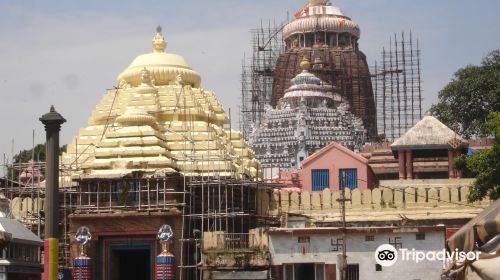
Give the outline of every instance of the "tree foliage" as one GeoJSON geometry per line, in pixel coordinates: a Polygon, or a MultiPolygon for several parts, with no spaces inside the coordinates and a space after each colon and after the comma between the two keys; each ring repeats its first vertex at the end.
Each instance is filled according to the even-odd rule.
{"type": "Polygon", "coordinates": [[[457,158],[455,162],[455,168],[465,173],[465,174],[476,178],[476,180],[470,191],[468,199],[471,202],[481,200],[486,197],[488,197],[493,200],[500,198],[500,117],[500,112],[491,112],[485,126],[486,132],[491,133],[495,135],[495,145],[490,149],[480,151],[469,156],[463,155],[457,158]]]}
{"type": "MultiPolygon", "coordinates": [[[[20,151],[18,154],[14,155],[13,161],[15,165],[16,164],[26,163],[34,157],[34,162],[45,162],[46,158],[46,151],[45,144],[37,144],[34,148],[20,151]],[[33,152],[34,149],[34,154],[33,152]]],[[[14,168],[9,167],[7,177],[11,178],[15,181],[17,181],[19,177],[21,170],[14,168]]],[[[63,145],[60,149],[60,154],[66,151],[67,145],[63,145]]]]}
{"type": "MultiPolygon", "coordinates": [[[[32,159],[33,153],[33,149],[28,149],[30,150],[24,150],[20,151],[17,155],[14,156],[14,163],[25,163],[32,159]]],[[[34,147],[34,160],[37,161],[41,161],[41,162],[45,161],[45,144],[39,144],[34,147]]]]}
{"type": "Polygon", "coordinates": [[[455,73],[452,81],[441,90],[439,94],[439,102],[431,107],[431,112],[445,124],[467,139],[473,136],[484,136],[489,135],[489,131],[486,126],[487,117],[490,112],[496,111],[500,111],[500,50],[495,50],[490,53],[482,60],[481,65],[477,66],[470,65],[460,69],[455,73]]]}

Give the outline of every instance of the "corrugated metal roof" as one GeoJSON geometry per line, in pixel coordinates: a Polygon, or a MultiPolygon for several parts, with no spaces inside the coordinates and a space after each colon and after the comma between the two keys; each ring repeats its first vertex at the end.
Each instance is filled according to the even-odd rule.
{"type": "Polygon", "coordinates": [[[8,233],[12,234],[12,242],[19,243],[29,244],[43,246],[43,241],[32,232],[28,229],[20,222],[14,219],[6,218],[0,218],[0,231],[8,232],[8,233]]]}

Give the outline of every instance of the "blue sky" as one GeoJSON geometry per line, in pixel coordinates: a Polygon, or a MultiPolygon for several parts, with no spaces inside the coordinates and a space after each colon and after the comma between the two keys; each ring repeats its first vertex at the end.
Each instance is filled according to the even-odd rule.
{"type": "MultiPolygon", "coordinates": [[[[90,114],[105,92],[115,84],[117,75],[139,54],[149,52],[151,39],[158,24],[162,25],[168,44],[167,51],[182,55],[194,69],[202,75],[202,88],[214,90],[226,109],[230,107],[234,113],[239,106],[241,61],[244,53],[250,54],[249,41],[250,35],[248,30],[270,20],[283,21],[287,16],[287,11],[292,15],[305,4],[306,0],[282,0],[144,1],[87,0],[83,1],[16,1],[2,0],[0,4],[0,117],[0,159],[11,154],[11,140],[15,139],[14,152],[31,147],[31,135],[34,128],[37,143],[44,141],[43,127],[37,119],[53,104],[68,120],[62,131],[62,143],[68,143],[81,127],[85,127],[90,114]]],[[[437,101],[437,93],[447,83],[458,68],[470,64],[476,64],[491,50],[500,48],[500,1],[492,0],[465,1],[461,0],[349,0],[330,1],[361,26],[360,49],[366,54],[370,65],[379,58],[382,47],[387,46],[394,32],[411,31],[419,39],[422,55],[424,110],[437,101]]]]}

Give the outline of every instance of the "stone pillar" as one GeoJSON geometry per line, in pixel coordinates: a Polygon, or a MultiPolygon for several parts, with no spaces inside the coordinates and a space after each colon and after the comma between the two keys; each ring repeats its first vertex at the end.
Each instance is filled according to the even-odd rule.
{"type": "Polygon", "coordinates": [[[406,151],[406,174],[407,179],[413,179],[413,158],[412,151],[410,150],[408,151],[406,151]]]}
{"type": "Polygon", "coordinates": [[[403,150],[399,150],[398,153],[399,171],[399,179],[406,179],[405,164],[405,151],[403,150]]]}
{"type": "Polygon", "coordinates": [[[448,150],[448,170],[449,178],[455,178],[455,172],[453,167],[454,155],[454,151],[452,150],[448,150]]]}
{"type": "MultiPolygon", "coordinates": [[[[455,171],[456,178],[460,178],[458,179],[462,178],[462,172],[457,170],[453,170],[455,171]]],[[[459,155],[460,157],[460,150],[455,150],[455,153],[454,158],[458,157],[459,155]]]]}
{"type": "Polygon", "coordinates": [[[45,228],[44,245],[45,249],[44,260],[44,279],[49,280],[58,280],[59,240],[59,232],[58,227],[59,221],[58,217],[59,205],[59,134],[61,126],[66,120],[60,114],[56,112],[52,105],[49,112],[43,115],[39,120],[44,124],[46,132],[46,165],[45,176],[46,180],[45,187],[45,228]]]}

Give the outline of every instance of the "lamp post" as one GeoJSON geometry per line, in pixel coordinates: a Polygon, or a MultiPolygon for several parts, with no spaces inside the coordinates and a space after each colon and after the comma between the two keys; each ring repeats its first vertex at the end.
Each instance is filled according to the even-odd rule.
{"type": "Polygon", "coordinates": [[[39,120],[44,124],[46,132],[46,168],[45,172],[46,184],[46,192],[44,204],[45,204],[45,225],[44,248],[44,280],[57,280],[58,276],[59,239],[58,224],[58,217],[59,201],[58,197],[59,191],[59,134],[61,126],[66,120],[59,113],[55,111],[54,106],[51,105],[50,112],[43,115],[39,120]]]}

